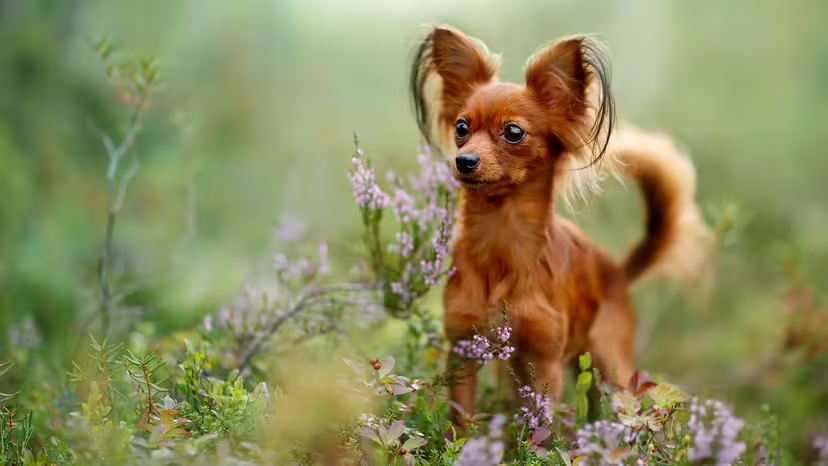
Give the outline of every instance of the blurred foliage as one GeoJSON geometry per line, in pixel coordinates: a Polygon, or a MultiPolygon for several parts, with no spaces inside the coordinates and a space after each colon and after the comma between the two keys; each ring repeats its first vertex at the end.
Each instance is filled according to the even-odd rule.
{"type": "MultiPolygon", "coordinates": [[[[107,215],[106,151],[98,131],[122,138],[128,133],[129,109],[120,103],[88,41],[90,35],[107,33],[122,50],[158,56],[165,86],[149,108],[135,149],[142,162],[125,201],[114,246],[117,288],[145,285],[126,296],[115,323],[120,336],[137,329],[155,329],[141,337],[150,342],[189,328],[225,303],[257,267],[277,224],[305,223],[308,238],[330,240],[331,254],[347,264],[360,235],[358,210],[350,199],[347,175],[355,130],[380,171],[392,166],[401,173],[415,166],[418,140],[406,93],[407,66],[422,22],[448,22],[478,37],[505,57],[503,79],[520,80],[525,59],[541,44],[571,32],[597,32],[607,41],[614,58],[614,84],[621,117],[641,126],[671,133],[689,149],[698,167],[700,199],[725,235],[713,289],[689,296],[672,286],[644,285],[635,293],[640,319],[639,351],[641,366],[695,390],[703,389],[749,413],[765,401],[780,415],[781,431],[793,439],[825,428],[825,421],[813,413],[827,413],[825,348],[813,343],[815,321],[788,325],[803,307],[785,304],[792,286],[824,305],[828,287],[828,192],[823,179],[828,170],[824,117],[828,109],[828,34],[823,26],[828,4],[819,0],[699,2],[648,0],[577,2],[573,0],[497,2],[493,1],[303,0],[273,2],[0,0],[0,265],[0,330],[0,361],[11,359],[28,368],[0,380],[0,391],[11,391],[69,367],[87,320],[97,312],[99,261],[107,215]],[[801,347],[813,353],[791,363],[785,355],[801,347]]],[[[598,242],[620,256],[642,231],[638,195],[611,183],[605,193],[574,213],[575,219],[598,242]]]]}

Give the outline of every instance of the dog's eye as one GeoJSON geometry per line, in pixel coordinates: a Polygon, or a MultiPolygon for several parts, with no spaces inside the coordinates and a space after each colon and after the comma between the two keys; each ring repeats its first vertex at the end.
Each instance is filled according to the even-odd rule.
{"type": "Polygon", "coordinates": [[[525,132],[521,128],[514,124],[510,122],[505,128],[503,136],[506,141],[512,144],[516,144],[521,142],[525,136],[525,132]]]}
{"type": "Polygon", "coordinates": [[[466,138],[469,134],[469,129],[467,124],[464,120],[460,120],[456,123],[455,132],[456,139],[462,139],[466,138]]]}

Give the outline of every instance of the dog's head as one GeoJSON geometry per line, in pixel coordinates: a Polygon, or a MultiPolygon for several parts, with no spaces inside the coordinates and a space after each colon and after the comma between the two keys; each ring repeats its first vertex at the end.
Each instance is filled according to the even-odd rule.
{"type": "Polygon", "coordinates": [[[411,90],[420,129],[429,144],[454,141],[454,174],[466,189],[501,193],[524,183],[540,173],[546,173],[577,162],[587,165],[595,163],[605,152],[614,120],[614,105],[609,89],[609,72],[606,57],[596,42],[585,36],[565,38],[543,49],[529,60],[524,85],[500,82],[496,78],[500,58],[489,53],[483,44],[452,28],[438,27],[432,29],[420,45],[411,70],[411,90]],[[426,94],[426,86],[436,76],[440,85],[433,112],[426,94]],[[439,135],[449,139],[433,141],[432,122],[436,119],[439,135]]]}

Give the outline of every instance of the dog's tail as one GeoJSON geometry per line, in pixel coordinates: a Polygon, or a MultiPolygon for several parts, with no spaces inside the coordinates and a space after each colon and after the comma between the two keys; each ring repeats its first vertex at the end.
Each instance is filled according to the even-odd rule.
{"type": "Polygon", "coordinates": [[[665,275],[684,281],[695,281],[707,274],[715,241],[714,235],[705,223],[695,200],[696,182],[695,166],[676,146],[670,138],[664,135],[648,133],[632,128],[625,128],[618,131],[613,137],[612,150],[621,172],[636,181],[643,195],[646,205],[645,237],[632,250],[622,265],[629,282],[656,275],[665,275]]]}

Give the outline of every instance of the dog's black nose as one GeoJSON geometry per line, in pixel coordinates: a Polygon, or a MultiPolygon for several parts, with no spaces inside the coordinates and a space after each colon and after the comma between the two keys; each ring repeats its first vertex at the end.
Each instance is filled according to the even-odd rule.
{"type": "Polygon", "coordinates": [[[477,155],[469,153],[459,154],[456,158],[456,166],[459,173],[466,175],[473,173],[480,165],[480,159],[477,155]]]}

